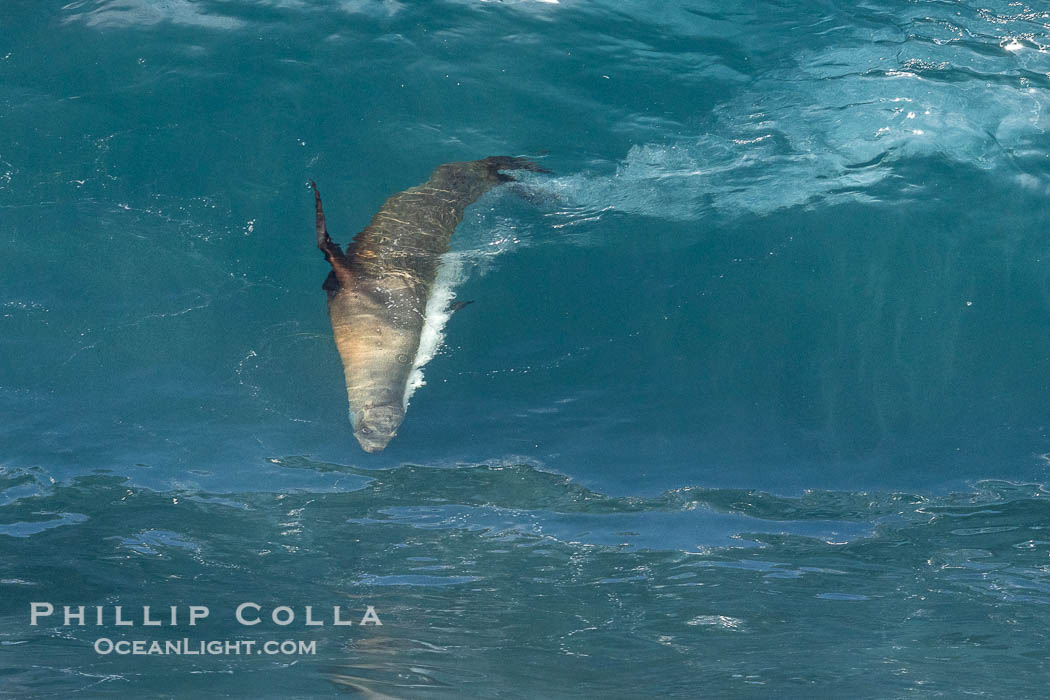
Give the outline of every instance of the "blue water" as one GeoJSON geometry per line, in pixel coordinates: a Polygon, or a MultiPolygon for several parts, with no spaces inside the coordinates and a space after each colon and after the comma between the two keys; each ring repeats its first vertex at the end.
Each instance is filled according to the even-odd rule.
{"type": "Polygon", "coordinates": [[[8,0],[0,10],[0,696],[26,697],[817,697],[1043,696],[1050,671],[1050,411],[1050,15],[1040,5],[1001,1],[723,2],[248,0],[8,0]],[[321,285],[328,269],[314,242],[310,178],[322,187],[332,237],[345,244],[391,194],[422,182],[439,163],[505,154],[530,156],[549,170],[491,192],[470,208],[453,241],[456,298],[476,302],[453,316],[396,439],[378,456],[362,453],[353,437],[321,285]],[[95,653],[98,638],[116,640],[316,640],[316,654],[143,656],[95,653]],[[201,625],[142,626],[141,606],[209,606],[201,625]],[[295,624],[238,625],[231,613],[243,601],[295,609],[295,624]],[[105,625],[63,625],[61,605],[105,607],[105,625]],[[30,602],[51,602],[60,612],[31,626],[30,602]],[[326,626],[301,625],[306,605],[330,618],[326,626]],[[121,628],[110,619],[117,604],[140,620],[121,628]],[[356,625],[370,604],[384,624],[356,625]],[[335,604],[356,624],[330,625],[335,604]]]}

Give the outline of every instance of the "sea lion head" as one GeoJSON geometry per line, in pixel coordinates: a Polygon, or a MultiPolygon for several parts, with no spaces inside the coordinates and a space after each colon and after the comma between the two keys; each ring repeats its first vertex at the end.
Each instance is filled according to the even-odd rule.
{"type": "Polygon", "coordinates": [[[354,422],[354,434],[361,446],[366,452],[375,453],[382,451],[395,435],[404,417],[404,411],[401,405],[385,404],[364,408],[357,413],[354,422]]]}

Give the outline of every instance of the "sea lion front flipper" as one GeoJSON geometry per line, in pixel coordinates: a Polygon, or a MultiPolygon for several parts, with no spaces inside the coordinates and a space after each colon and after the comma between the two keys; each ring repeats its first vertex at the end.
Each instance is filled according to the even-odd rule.
{"type": "Polygon", "coordinates": [[[329,292],[338,292],[341,288],[341,287],[334,269],[329,272],[329,274],[322,285],[322,289],[329,292]]]}
{"type": "Polygon", "coordinates": [[[339,245],[332,241],[327,231],[325,218],[320,194],[315,182],[311,180],[310,184],[314,192],[315,198],[315,205],[317,245],[333,268],[328,278],[322,287],[329,291],[336,291],[342,286],[348,286],[351,280],[351,276],[345,255],[339,245]]]}

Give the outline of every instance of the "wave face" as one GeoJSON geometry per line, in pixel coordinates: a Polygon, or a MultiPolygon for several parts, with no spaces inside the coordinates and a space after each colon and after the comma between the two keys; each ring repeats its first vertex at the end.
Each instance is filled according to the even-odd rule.
{"type": "Polygon", "coordinates": [[[5,3],[1,19],[0,73],[0,686],[17,696],[146,696],[591,697],[867,697],[1043,694],[1047,620],[1047,396],[1050,391],[1050,157],[1050,14],[1034,3],[879,0],[802,2],[487,0],[74,0],[65,4],[5,3]],[[311,179],[324,189],[329,230],[345,245],[391,194],[423,182],[436,165],[500,154],[528,155],[552,173],[524,173],[473,204],[451,242],[405,400],[413,403],[395,441],[379,456],[361,453],[346,422],[344,386],[320,288],[328,269],[314,246],[311,179]],[[101,637],[151,640],[316,640],[315,655],[128,656],[91,649],[101,637]],[[31,602],[105,609],[207,605],[213,613],[199,626],[29,625],[31,602]],[[231,612],[243,601],[294,610],[296,624],[240,626],[231,612]],[[332,606],[341,606],[355,625],[332,625],[332,606]],[[372,604],[383,626],[356,624],[372,604]],[[307,605],[328,624],[301,626],[307,605]],[[453,316],[453,299],[476,302],[453,316]]]}

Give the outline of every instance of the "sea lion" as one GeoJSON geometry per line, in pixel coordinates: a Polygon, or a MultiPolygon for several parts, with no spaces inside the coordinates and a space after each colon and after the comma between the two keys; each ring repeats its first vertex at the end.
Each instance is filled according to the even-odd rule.
{"type": "Polygon", "coordinates": [[[324,284],[334,338],[343,363],[351,425],[362,448],[371,454],[383,450],[396,433],[405,416],[411,377],[420,346],[427,304],[431,296],[441,257],[449,250],[450,238],[468,206],[490,189],[514,178],[499,171],[521,169],[548,173],[530,160],[507,156],[497,156],[475,161],[447,163],[438,167],[426,182],[390,197],[344,251],[328,235],[320,194],[314,182],[317,244],[332,268],[324,284]]]}

